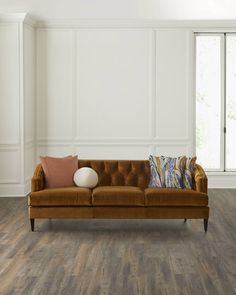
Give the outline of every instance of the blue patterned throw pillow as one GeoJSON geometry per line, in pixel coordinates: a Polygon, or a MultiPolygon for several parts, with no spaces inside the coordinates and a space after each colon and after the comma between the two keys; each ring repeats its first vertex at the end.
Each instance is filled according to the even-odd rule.
{"type": "Polygon", "coordinates": [[[195,157],[186,157],[186,165],[185,167],[183,179],[184,183],[184,187],[187,189],[193,189],[194,183],[194,173],[196,161],[197,158],[195,157]]]}
{"type": "Polygon", "coordinates": [[[150,180],[149,187],[151,188],[160,187],[164,187],[163,175],[161,178],[161,172],[162,172],[159,166],[160,166],[160,158],[158,158],[154,156],[150,155],[149,157],[150,167],[150,180]]]}
{"type": "Polygon", "coordinates": [[[150,182],[149,187],[153,188],[154,187],[178,188],[184,188],[184,181],[183,179],[186,162],[186,157],[184,156],[173,158],[175,157],[164,157],[166,156],[156,157],[151,155],[149,158],[151,171],[150,172],[151,176],[150,177],[150,182]]]}
{"type": "Polygon", "coordinates": [[[163,156],[161,157],[165,164],[164,163],[165,171],[165,187],[170,188],[184,188],[184,184],[183,179],[184,171],[186,163],[186,157],[184,156],[174,158],[170,157],[165,157],[163,156]]]}

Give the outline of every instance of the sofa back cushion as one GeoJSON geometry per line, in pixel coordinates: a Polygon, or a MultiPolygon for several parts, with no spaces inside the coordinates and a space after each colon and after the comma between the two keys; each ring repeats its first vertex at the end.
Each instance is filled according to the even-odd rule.
{"type": "Polygon", "coordinates": [[[98,182],[98,186],[136,186],[144,189],[148,187],[150,178],[150,168],[149,161],[143,160],[84,160],[78,159],[78,168],[85,167],[90,167],[96,171],[98,175],[99,180],[98,182]]]}

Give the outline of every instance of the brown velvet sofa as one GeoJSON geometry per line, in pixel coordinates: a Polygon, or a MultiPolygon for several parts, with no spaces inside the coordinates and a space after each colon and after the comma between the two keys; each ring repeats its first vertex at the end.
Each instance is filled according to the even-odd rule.
{"type": "Polygon", "coordinates": [[[85,167],[91,167],[98,173],[99,179],[97,187],[93,189],[73,187],[49,189],[45,188],[45,183],[43,170],[40,163],[36,168],[32,180],[32,190],[28,198],[28,204],[29,216],[31,224],[31,230],[34,231],[34,222],[36,218],[91,218],[114,219],[186,219],[204,219],[204,230],[207,231],[209,213],[207,189],[207,178],[205,173],[201,166],[196,165],[194,186],[193,190],[182,189],[158,188],[149,188],[150,170],[149,161],[143,160],[84,160],[78,159],[78,168],[85,167]]]}

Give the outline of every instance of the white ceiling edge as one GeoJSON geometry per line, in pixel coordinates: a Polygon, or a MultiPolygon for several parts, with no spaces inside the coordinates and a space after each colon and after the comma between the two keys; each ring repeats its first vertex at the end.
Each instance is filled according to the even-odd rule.
{"type": "Polygon", "coordinates": [[[28,24],[35,27],[42,28],[58,27],[59,28],[77,28],[75,27],[84,28],[118,28],[122,27],[127,28],[192,28],[190,29],[199,28],[207,28],[216,30],[217,29],[221,30],[226,28],[236,30],[236,19],[228,20],[196,20],[198,19],[190,20],[169,20],[135,19],[78,19],[49,19],[42,21],[39,20],[27,13],[8,13],[6,14],[0,14],[0,23],[13,23],[20,22],[28,24]]]}
{"type": "Polygon", "coordinates": [[[36,27],[41,28],[96,28],[148,28],[152,29],[159,28],[180,28],[201,29],[223,30],[221,29],[236,30],[236,20],[166,20],[134,19],[57,19],[47,19],[49,20],[39,21],[36,22],[36,27]]]}
{"type": "Polygon", "coordinates": [[[236,20],[161,20],[139,19],[140,20],[132,19],[57,19],[49,19],[42,21],[37,21],[35,25],[38,28],[75,28],[79,28],[83,29],[89,28],[93,29],[106,28],[146,28],[154,29],[161,28],[166,29],[170,28],[175,29],[182,28],[191,29],[194,31],[208,30],[211,31],[236,31],[236,20]]]}
{"type": "Polygon", "coordinates": [[[25,13],[12,13],[2,14],[1,12],[0,17],[0,21],[3,22],[22,22],[25,18],[27,14],[25,13]]]}

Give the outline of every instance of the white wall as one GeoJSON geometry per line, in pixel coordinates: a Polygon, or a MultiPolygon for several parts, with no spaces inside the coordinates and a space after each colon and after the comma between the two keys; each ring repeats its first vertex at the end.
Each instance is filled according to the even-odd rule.
{"type": "MultiPolygon", "coordinates": [[[[83,20],[85,21],[60,21],[41,23],[37,31],[37,109],[36,156],[38,160],[40,155],[51,155],[62,156],[68,154],[77,154],[82,158],[125,159],[147,159],[149,154],[161,154],[175,156],[183,154],[194,155],[195,112],[194,77],[194,31],[234,31],[236,27],[235,22],[202,22],[198,21],[184,22],[113,21],[83,20]]],[[[236,175],[216,174],[209,173],[209,187],[235,187],[236,175]]]]}
{"type": "Polygon", "coordinates": [[[0,58],[0,104],[0,178],[1,194],[8,193],[8,190],[11,186],[16,187],[21,190],[23,188],[21,182],[21,153],[20,130],[20,114],[19,110],[20,106],[20,88],[19,67],[20,69],[19,59],[20,45],[18,41],[19,35],[19,31],[18,24],[0,24],[0,51],[1,49],[0,58]],[[11,87],[8,85],[14,85],[11,87]]]}
{"type": "Polygon", "coordinates": [[[34,29],[28,25],[24,24],[24,18],[15,18],[10,17],[3,20],[0,17],[0,196],[7,196],[24,195],[29,192],[30,186],[30,180],[35,163],[34,117],[33,109],[34,109],[34,59],[34,29]]]}
{"type": "Polygon", "coordinates": [[[23,115],[23,124],[24,126],[22,138],[24,138],[24,156],[23,154],[24,162],[24,174],[25,190],[25,194],[29,192],[30,190],[31,177],[35,167],[35,28],[27,24],[24,24],[23,29],[23,61],[24,89],[23,108],[24,106],[23,115]]]}
{"type": "Polygon", "coordinates": [[[98,29],[50,28],[43,28],[37,29],[37,155],[62,155],[75,153],[84,158],[146,159],[150,153],[162,153],[171,155],[192,154],[193,150],[193,141],[191,129],[192,123],[192,106],[189,100],[190,66],[189,47],[193,41],[189,30],[183,29],[117,28],[106,27],[98,29]]]}
{"type": "MultiPolygon", "coordinates": [[[[236,25],[232,22],[166,22],[119,20],[94,20],[62,21],[38,23],[34,29],[31,20],[25,21],[18,15],[14,21],[9,21],[10,16],[0,21],[0,139],[0,195],[24,195],[30,190],[30,179],[36,163],[41,155],[63,156],[69,154],[77,154],[82,158],[125,159],[147,159],[149,154],[163,154],[173,156],[182,154],[194,155],[194,31],[215,30],[234,30],[236,25]]],[[[210,186],[234,186],[236,175],[223,176],[214,174],[210,179],[210,186]]]]}

